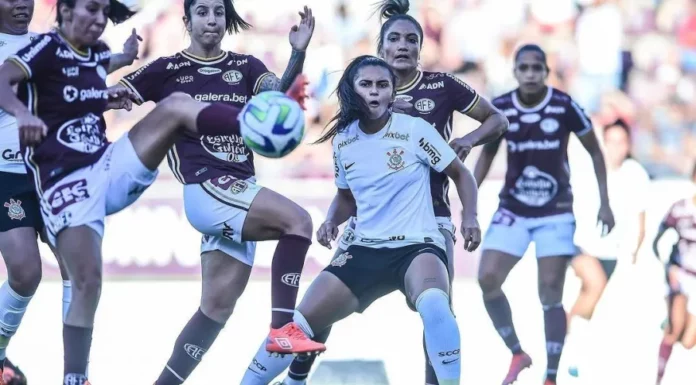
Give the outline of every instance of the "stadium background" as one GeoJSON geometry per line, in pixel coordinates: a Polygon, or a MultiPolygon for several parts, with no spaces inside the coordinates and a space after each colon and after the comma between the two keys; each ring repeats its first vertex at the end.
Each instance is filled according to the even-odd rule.
{"type": "MultiPolygon", "coordinates": [[[[412,13],[427,31],[421,59],[424,69],[453,72],[488,98],[514,88],[511,55],[521,42],[537,42],[547,50],[552,71],[551,84],[572,94],[591,115],[596,128],[621,117],[631,123],[635,157],[645,165],[653,178],[648,203],[646,244],[636,265],[621,263],[593,322],[598,331],[587,373],[581,382],[560,376],[559,384],[653,384],[664,312],[662,270],[649,247],[659,221],[671,203],[694,192],[694,186],[683,177],[693,168],[696,149],[696,0],[412,0],[412,13]]],[[[135,205],[108,219],[104,252],[106,278],[92,346],[91,379],[95,385],[151,383],[166,361],[177,334],[199,302],[199,237],[186,221],[181,200],[182,189],[164,164],[159,180],[135,205]]],[[[314,8],[317,25],[304,68],[312,83],[306,143],[283,160],[258,159],[257,167],[260,183],[292,198],[309,210],[318,227],[334,193],[330,146],[309,144],[321,131],[337,105],[331,93],[347,61],[359,54],[374,53],[379,21],[372,15],[372,0],[237,0],[234,4],[255,29],[225,39],[222,48],[255,55],[280,76],[290,53],[287,34],[302,4],[314,8]]],[[[408,311],[397,294],[378,302],[362,316],[355,316],[335,327],[325,360],[365,359],[383,361],[391,384],[420,384],[423,372],[419,316],[408,311]]],[[[236,384],[268,328],[270,302],[269,271],[274,241],[259,245],[254,277],[222,335],[188,384],[236,384]]],[[[462,333],[464,383],[483,385],[500,383],[508,363],[508,353],[487,319],[474,278],[479,256],[458,249],[454,303],[462,333]]],[[[50,252],[44,248],[45,280],[8,352],[26,371],[33,384],[48,384],[58,378],[62,369],[60,286],[50,252]]],[[[188,42],[181,20],[182,0],[141,0],[143,11],[123,25],[108,28],[104,38],[117,53],[133,27],[143,38],[139,62],[109,78],[111,84],[136,67],[185,48],[188,42]]],[[[522,377],[521,385],[541,383],[544,361],[542,316],[535,289],[536,273],[534,258],[525,258],[506,283],[522,342],[536,361],[536,366],[522,377]]],[[[575,139],[569,148],[579,231],[592,231],[599,201],[591,163],[575,139]]],[[[479,219],[484,231],[496,206],[506,158],[501,151],[480,193],[479,219]]],[[[693,352],[676,351],[664,385],[693,384],[688,368],[696,357],[693,352]]],[[[153,106],[147,105],[130,112],[110,112],[107,117],[110,138],[118,138],[153,106]]],[[[333,253],[314,243],[308,256],[302,288],[327,263],[333,253]]],[[[31,30],[42,33],[53,26],[55,0],[39,0],[31,30]]],[[[455,137],[475,127],[469,118],[455,117],[455,137]]],[[[570,305],[579,287],[571,271],[566,297],[570,305]]],[[[479,153],[474,150],[465,163],[472,167],[479,153]]],[[[660,247],[666,252],[674,240],[667,237],[660,247]]]]}

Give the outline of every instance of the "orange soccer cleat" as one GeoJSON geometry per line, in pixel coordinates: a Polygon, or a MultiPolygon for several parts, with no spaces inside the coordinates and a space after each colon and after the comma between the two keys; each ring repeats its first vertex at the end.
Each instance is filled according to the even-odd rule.
{"type": "Polygon", "coordinates": [[[528,368],[532,365],[532,361],[530,356],[524,352],[513,355],[511,363],[509,369],[508,373],[503,382],[502,385],[508,385],[512,384],[517,381],[519,375],[524,369],[528,368]]]}
{"type": "Polygon", "coordinates": [[[272,329],[267,340],[266,349],[268,352],[280,354],[307,354],[324,352],[326,348],[324,344],[313,341],[302,331],[296,323],[291,322],[278,329],[272,329]]]}

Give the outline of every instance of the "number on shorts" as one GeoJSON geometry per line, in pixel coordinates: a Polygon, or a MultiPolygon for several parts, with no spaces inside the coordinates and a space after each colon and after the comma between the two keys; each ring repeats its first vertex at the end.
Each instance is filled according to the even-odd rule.
{"type": "Polygon", "coordinates": [[[513,225],[515,221],[515,217],[512,215],[506,212],[498,210],[494,215],[492,220],[492,224],[497,225],[507,226],[511,226],[513,225]]]}

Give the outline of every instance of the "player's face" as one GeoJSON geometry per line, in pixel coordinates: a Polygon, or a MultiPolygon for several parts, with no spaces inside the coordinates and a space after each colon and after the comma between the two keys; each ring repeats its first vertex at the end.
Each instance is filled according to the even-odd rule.
{"type": "Polygon", "coordinates": [[[103,33],[106,26],[110,9],[110,0],[77,0],[74,8],[71,9],[66,6],[61,6],[60,12],[63,14],[63,25],[69,25],[78,44],[87,46],[94,45],[99,39],[103,33]]]}
{"type": "Polygon", "coordinates": [[[34,10],[34,0],[0,0],[0,31],[9,34],[24,34],[28,32],[28,27],[32,18],[34,10]]]}
{"type": "Polygon", "coordinates": [[[369,109],[369,119],[379,119],[387,112],[394,96],[394,87],[389,73],[387,69],[383,67],[370,65],[360,68],[354,80],[354,88],[359,96],[364,100],[369,109]]]}
{"type": "Polygon", "coordinates": [[[621,164],[627,157],[630,151],[630,138],[623,128],[615,126],[611,126],[606,129],[604,133],[604,144],[608,163],[617,166],[621,164]]]}
{"type": "Polygon", "coordinates": [[[380,55],[395,71],[409,71],[417,68],[420,51],[420,36],[416,27],[413,23],[407,20],[398,20],[392,24],[385,34],[380,55]]]}
{"type": "Polygon", "coordinates": [[[197,0],[190,8],[191,20],[187,20],[187,26],[192,39],[203,46],[215,46],[221,43],[224,36],[226,23],[225,14],[225,7],[222,0],[197,0]]]}
{"type": "Polygon", "coordinates": [[[519,87],[521,92],[530,94],[539,92],[546,87],[545,83],[548,73],[546,66],[541,56],[538,52],[528,51],[520,54],[515,64],[514,74],[519,84],[519,87]]]}

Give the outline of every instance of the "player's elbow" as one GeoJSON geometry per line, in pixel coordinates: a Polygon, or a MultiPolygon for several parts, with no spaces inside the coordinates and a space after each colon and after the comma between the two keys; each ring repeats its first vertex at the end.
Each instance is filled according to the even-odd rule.
{"type": "Polygon", "coordinates": [[[496,111],[492,116],[496,124],[494,125],[495,129],[496,139],[501,137],[508,131],[509,127],[509,121],[502,112],[496,111]]]}

